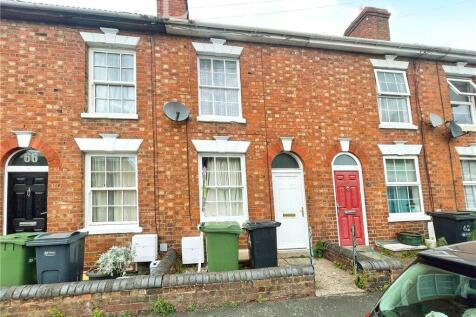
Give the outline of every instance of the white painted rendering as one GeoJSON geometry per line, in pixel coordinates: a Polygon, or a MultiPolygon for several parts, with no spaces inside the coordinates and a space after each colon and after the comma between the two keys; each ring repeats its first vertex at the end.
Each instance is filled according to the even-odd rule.
{"type": "Polygon", "coordinates": [[[422,145],[409,145],[401,143],[397,143],[399,144],[379,144],[378,146],[380,151],[382,155],[419,155],[421,151],[422,147],[422,145]]]}
{"type": "Polygon", "coordinates": [[[117,134],[116,137],[87,138],[76,138],[74,139],[77,144],[79,148],[82,152],[92,152],[96,153],[107,152],[135,153],[137,153],[141,144],[143,140],[141,139],[123,139],[117,138],[117,134]]]}
{"type": "Polygon", "coordinates": [[[198,55],[207,56],[228,57],[235,58],[239,58],[242,52],[243,48],[241,47],[228,45],[224,45],[225,41],[221,42],[216,39],[212,39],[212,44],[207,43],[195,42],[191,42],[197,54],[198,55]]]}
{"type": "Polygon", "coordinates": [[[282,144],[283,150],[286,152],[290,152],[292,148],[293,137],[280,137],[282,144]]]}
{"type": "Polygon", "coordinates": [[[31,140],[32,137],[35,133],[31,131],[12,131],[12,133],[16,135],[18,147],[25,148],[29,147],[31,140]]]}

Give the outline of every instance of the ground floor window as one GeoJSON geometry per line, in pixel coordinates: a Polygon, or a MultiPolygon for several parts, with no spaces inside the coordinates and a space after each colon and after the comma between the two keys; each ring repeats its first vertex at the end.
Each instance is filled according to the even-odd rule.
{"type": "Polygon", "coordinates": [[[465,192],[466,208],[469,210],[476,210],[476,159],[462,159],[461,161],[463,181],[464,191],[465,192]]]}
{"type": "Polygon", "coordinates": [[[418,162],[417,158],[403,158],[389,157],[385,159],[385,169],[387,192],[388,208],[390,214],[401,213],[407,213],[422,212],[423,210],[421,195],[421,187],[418,169],[418,162]]]}
{"type": "Polygon", "coordinates": [[[245,220],[247,216],[246,191],[246,177],[244,165],[245,162],[244,155],[200,155],[200,162],[201,173],[200,180],[201,202],[201,212],[202,219],[213,220],[237,220],[241,219],[245,220]]]}
{"type": "Polygon", "coordinates": [[[97,155],[91,154],[86,156],[86,180],[87,198],[89,202],[87,210],[90,224],[110,224],[137,223],[138,218],[137,189],[137,160],[136,155],[97,155]]]}

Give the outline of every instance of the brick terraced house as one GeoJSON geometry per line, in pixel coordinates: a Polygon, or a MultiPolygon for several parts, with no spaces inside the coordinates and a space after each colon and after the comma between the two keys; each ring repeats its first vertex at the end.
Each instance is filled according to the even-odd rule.
{"type": "Polygon", "coordinates": [[[1,196],[3,234],[24,230],[70,231],[87,229],[86,261],[89,266],[110,246],[129,244],[134,233],[158,233],[160,242],[179,249],[181,237],[198,235],[197,225],[202,221],[275,219],[283,224],[278,230],[279,249],[307,249],[310,227],[313,240],[329,240],[345,246],[351,244],[350,223],[355,223],[358,244],[373,244],[376,240],[393,238],[399,230],[427,232],[428,212],[476,209],[476,51],[390,42],[389,13],[383,9],[365,8],[341,37],[201,23],[187,19],[185,0],[159,2],[159,17],[5,0],[1,2],[0,46],[1,50],[0,124],[1,196]],[[166,118],[163,110],[165,103],[176,100],[190,109],[190,119],[178,122],[166,118]],[[466,134],[453,139],[447,130],[451,120],[456,122],[466,134]],[[430,114],[435,114],[447,122],[436,128],[429,125],[430,114]]]}

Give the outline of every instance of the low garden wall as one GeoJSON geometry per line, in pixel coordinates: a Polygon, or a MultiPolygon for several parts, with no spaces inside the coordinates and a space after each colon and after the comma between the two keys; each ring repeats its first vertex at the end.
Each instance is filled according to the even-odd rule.
{"type": "Polygon", "coordinates": [[[113,280],[87,281],[68,283],[33,285],[26,285],[0,289],[0,309],[3,317],[18,317],[22,316],[35,317],[51,316],[52,310],[63,313],[67,316],[92,316],[95,309],[102,312],[104,316],[154,316],[153,305],[159,300],[163,300],[170,304],[178,311],[183,311],[197,308],[201,309],[248,302],[314,296],[315,292],[314,283],[314,268],[310,266],[296,266],[209,273],[168,274],[153,276],[140,276],[113,280]]]}
{"type": "MultiPolygon", "coordinates": [[[[401,262],[397,259],[387,257],[386,259],[378,260],[365,256],[361,254],[357,254],[357,267],[358,274],[356,278],[356,283],[358,287],[368,291],[383,290],[400,275],[404,268],[401,262]]],[[[352,249],[344,248],[332,243],[328,243],[323,255],[327,259],[337,264],[342,268],[350,271],[353,269],[352,264],[352,249]]]]}

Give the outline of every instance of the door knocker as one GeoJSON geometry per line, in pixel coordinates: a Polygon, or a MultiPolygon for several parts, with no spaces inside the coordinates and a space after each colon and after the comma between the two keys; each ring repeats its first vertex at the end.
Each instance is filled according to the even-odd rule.
{"type": "Polygon", "coordinates": [[[26,195],[29,199],[31,195],[31,187],[28,187],[26,193],[26,195]]]}

